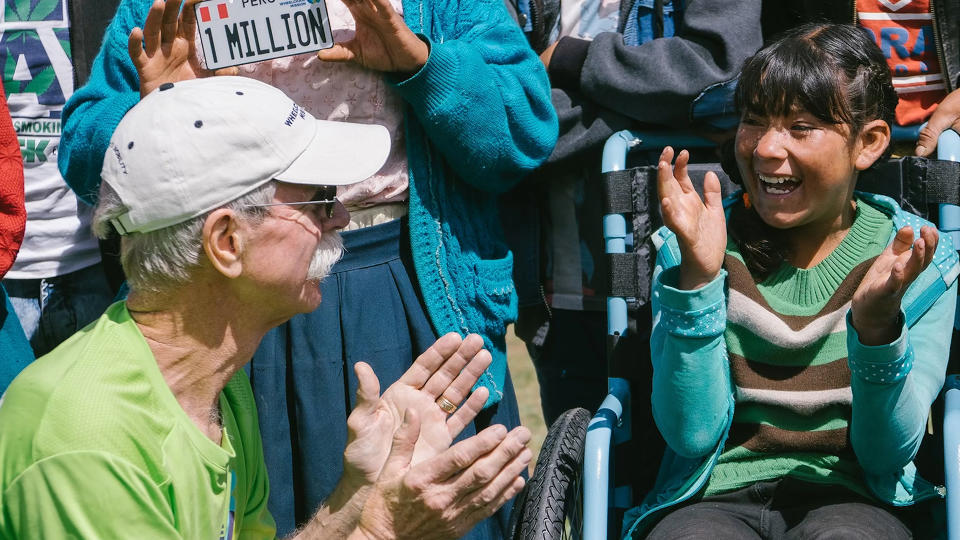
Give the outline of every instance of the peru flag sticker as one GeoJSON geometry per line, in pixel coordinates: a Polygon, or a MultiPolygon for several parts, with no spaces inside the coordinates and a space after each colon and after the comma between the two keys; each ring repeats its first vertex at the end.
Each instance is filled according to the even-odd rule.
{"type": "MultiPolygon", "coordinates": [[[[227,3],[218,3],[216,7],[218,19],[223,20],[229,18],[227,3]]],[[[211,21],[211,17],[210,6],[205,5],[199,8],[198,9],[201,21],[206,23],[211,21]]]]}

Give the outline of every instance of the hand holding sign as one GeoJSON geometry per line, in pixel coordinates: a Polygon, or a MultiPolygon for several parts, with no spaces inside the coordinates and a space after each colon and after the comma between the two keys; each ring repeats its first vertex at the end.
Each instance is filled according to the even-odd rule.
{"type": "Polygon", "coordinates": [[[353,39],[343,43],[334,44],[331,48],[319,51],[317,55],[320,60],[335,62],[352,62],[376,71],[407,73],[413,73],[419,70],[426,62],[429,55],[429,49],[426,43],[417,37],[406,25],[401,15],[395,11],[388,0],[343,0],[356,21],[356,33],[353,39]]]}
{"type": "Polygon", "coordinates": [[[214,75],[235,74],[236,68],[220,70],[215,73],[202,67],[195,44],[196,29],[197,25],[194,11],[191,6],[198,0],[187,0],[188,8],[179,13],[182,0],[155,0],[148,13],[144,28],[134,28],[129,35],[128,44],[128,52],[139,74],[141,98],[165,82],[175,82],[214,75]]]}

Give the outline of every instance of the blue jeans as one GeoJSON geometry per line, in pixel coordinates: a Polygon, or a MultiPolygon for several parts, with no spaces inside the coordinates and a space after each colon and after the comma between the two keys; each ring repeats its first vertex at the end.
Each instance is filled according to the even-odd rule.
{"type": "Polygon", "coordinates": [[[37,358],[49,352],[63,341],[99,317],[110,304],[113,297],[100,263],[53,278],[33,279],[4,279],[3,284],[22,326],[37,358]]]}

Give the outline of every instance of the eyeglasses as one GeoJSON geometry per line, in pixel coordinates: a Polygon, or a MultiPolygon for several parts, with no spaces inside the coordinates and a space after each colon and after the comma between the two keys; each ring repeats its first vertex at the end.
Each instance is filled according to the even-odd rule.
{"type": "Polygon", "coordinates": [[[302,206],[307,205],[322,204],[324,213],[327,219],[331,219],[334,214],[336,204],[338,200],[336,196],[337,190],[337,186],[324,185],[318,188],[313,198],[308,201],[271,203],[251,205],[245,205],[244,208],[272,207],[273,206],[302,206]]]}

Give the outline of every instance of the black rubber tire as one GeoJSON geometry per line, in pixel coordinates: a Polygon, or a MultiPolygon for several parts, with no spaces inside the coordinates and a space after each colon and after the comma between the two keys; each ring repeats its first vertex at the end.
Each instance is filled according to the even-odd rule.
{"type": "Polygon", "coordinates": [[[545,439],[533,474],[523,491],[515,501],[511,518],[511,537],[515,540],[560,540],[566,538],[580,539],[582,528],[581,480],[585,438],[591,415],[585,408],[569,409],[559,417],[550,428],[545,439]]]}

